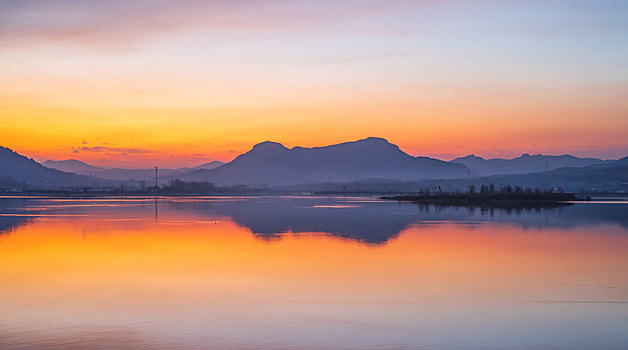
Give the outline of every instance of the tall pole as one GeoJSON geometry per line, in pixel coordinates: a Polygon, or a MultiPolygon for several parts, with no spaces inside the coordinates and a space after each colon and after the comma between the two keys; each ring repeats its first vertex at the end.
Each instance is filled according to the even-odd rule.
{"type": "Polygon", "coordinates": [[[158,186],[158,168],[156,165],[155,170],[155,187],[157,190],[158,186]]]}

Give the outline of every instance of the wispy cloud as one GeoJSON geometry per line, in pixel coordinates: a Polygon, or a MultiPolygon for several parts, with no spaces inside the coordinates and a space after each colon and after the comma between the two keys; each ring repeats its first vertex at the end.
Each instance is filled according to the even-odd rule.
{"type": "Polygon", "coordinates": [[[330,1],[246,0],[227,1],[223,0],[113,0],[105,1],[83,0],[0,0],[0,42],[16,45],[28,45],[43,41],[52,41],[91,45],[121,45],[130,44],[157,34],[190,28],[205,28],[207,33],[222,31],[274,31],[320,29],[332,22],[345,23],[362,17],[397,12],[434,2],[433,0],[391,0],[387,1],[361,0],[330,1]]]}
{"type": "Polygon", "coordinates": [[[125,155],[150,154],[156,153],[155,151],[143,149],[135,148],[114,147],[100,146],[88,147],[90,146],[81,146],[79,147],[72,147],[73,153],[87,152],[116,154],[125,155]]]}

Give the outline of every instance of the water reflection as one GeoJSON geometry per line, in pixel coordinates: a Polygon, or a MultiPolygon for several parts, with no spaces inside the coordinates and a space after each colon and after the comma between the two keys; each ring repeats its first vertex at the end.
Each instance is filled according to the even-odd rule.
{"type": "Polygon", "coordinates": [[[0,239],[0,349],[13,349],[477,349],[618,349],[627,347],[628,293],[628,231],[623,204],[581,204],[550,210],[493,213],[463,208],[424,207],[360,198],[214,198],[58,199],[0,199],[0,214],[31,215],[29,221],[13,228],[0,239]]]}
{"type": "MultiPolygon", "coordinates": [[[[127,228],[132,220],[141,221],[150,217],[157,221],[161,207],[163,223],[175,216],[210,222],[227,219],[247,228],[256,236],[265,240],[278,240],[287,232],[296,233],[323,233],[371,244],[382,244],[392,239],[409,226],[437,222],[455,222],[468,225],[487,223],[500,223],[516,225],[524,229],[539,228],[571,228],[579,226],[593,226],[603,224],[614,224],[628,229],[627,202],[617,202],[607,203],[602,206],[597,203],[581,203],[562,206],[546,206],[507,208],[458,207],[413,204],[381,201],[373,198],[299,197],[163,197],[155,198],[146,197],[142,198],[51,199],[47,198],[0,198],[0,233],[7,232],[20,225],[26,224],[36,217],[75,216],[85,215],[102,217],[115,217],[117,221],[124,220],[127,228]]],[[[141,230],[146,226],[138,222],[137,229],[141,230]]]]}

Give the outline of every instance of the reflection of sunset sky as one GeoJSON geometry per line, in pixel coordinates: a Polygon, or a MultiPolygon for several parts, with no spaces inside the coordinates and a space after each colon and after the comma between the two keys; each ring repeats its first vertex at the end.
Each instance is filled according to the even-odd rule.
{"type": "Polygon", "coordinates": [[[90,347],[148,349],[207,348],[207,343],[223,349],[288,348],[406,348],[410,345],[442,344],[442,348],[533,348],[558,343],[569,349],[586,349],[598,344],[623,345],[628,288],[627,270],[628,226],[622,210],[627,204],[578,204],[553,210],[507,212],[495,210],[492,216],[472,213],[466,208],[427,208],[357,197],[182,197],[92,198],[15,198],[4,196],[0,202],[0,348],[23,347],[77,349],[90,347]]]}
{"type": "Polygon", "coordinates": [[[539,323],[554,327],[553,337],[564,337],[575,328],[587,331],[589,317],[598,319],[612,335],[622,326],[611,324],[621,317],[624,306],[603,303],[625,300],[628,241],[618,226],[597,226],[608,234],[595,233],[590,227],[524,230],[516,226],[493,224],[473,228],[449,223],[409,227],[389,243],[375,246],[316,233],[285,234],[281,239],[270,242],[255,238],[249,230],[226,219],[209,222],[205,218],[174,215],[162,223],[150,220],[113,224],[105,230],[102,221],[85,217],[35,221],[0,239],[0,280],[4,281],[0,293],[0,329],[34,330],[54,323],[57,330],[106,329],[115,325],[134,329],[154,340],[169,336],[193,342],[213,338],[237,342],[255,341],[250,337],[261,336],[264,341],[299,342],[299,334],[314,337],[306,344],[337,340],[333,333],[353,335],[356,342],[383,342],[392,332],[401,340],[433,339],[443,336],[444,329],[458,329],[455,337],[473,342],[475,336],[485,337],[483,341],[501,344],[510,340],[492,338],[492,331],[501,330],[506,338],[514,326],[530,331],[539,323]],[[352,333],[366,328],[374,331],[352,333]],[[544,316],[551,309],[552,318],[544,316]]]}
{"type": "Polygon", "coordinates": [[[626,104],[626,3],[621,1],[583,2],[561,1],[530,2],[388,1],[252,1],[236,2],[190,1],[141,1],[0,1],[0,82],[0,137],[4,145],[38,158],[77,158],[100,165],[167,166],[194,165],[212,159],[229,160],[262,140],[271,139],[289,146],[318,146],[371,136],[384,136],[410,154],[450,157],[472,153],[487,156],[513,156],[522,153],[568,153],[605,157],[625,156],[626,104]]]}

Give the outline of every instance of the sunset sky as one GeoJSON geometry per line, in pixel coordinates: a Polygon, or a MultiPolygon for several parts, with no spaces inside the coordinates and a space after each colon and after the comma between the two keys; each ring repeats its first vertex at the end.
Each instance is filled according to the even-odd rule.
{"type": "Polygon", "coordinates": [[[103,166],[191,166],[215,159],[227,161],[261,141],[272,140],[288,146],[320,146],[374,136],[385,137],[408,153],[448,159],[473,153],[485,157],[511,157],[526,153],[563,154],[615,158],[628,156],[628,1],[542,1],[318,0],[314,1],[276,0],[257,1],[199,0],[93,0],[0,0],[0,144],[39,160],[72,158],[103,166]]]}

